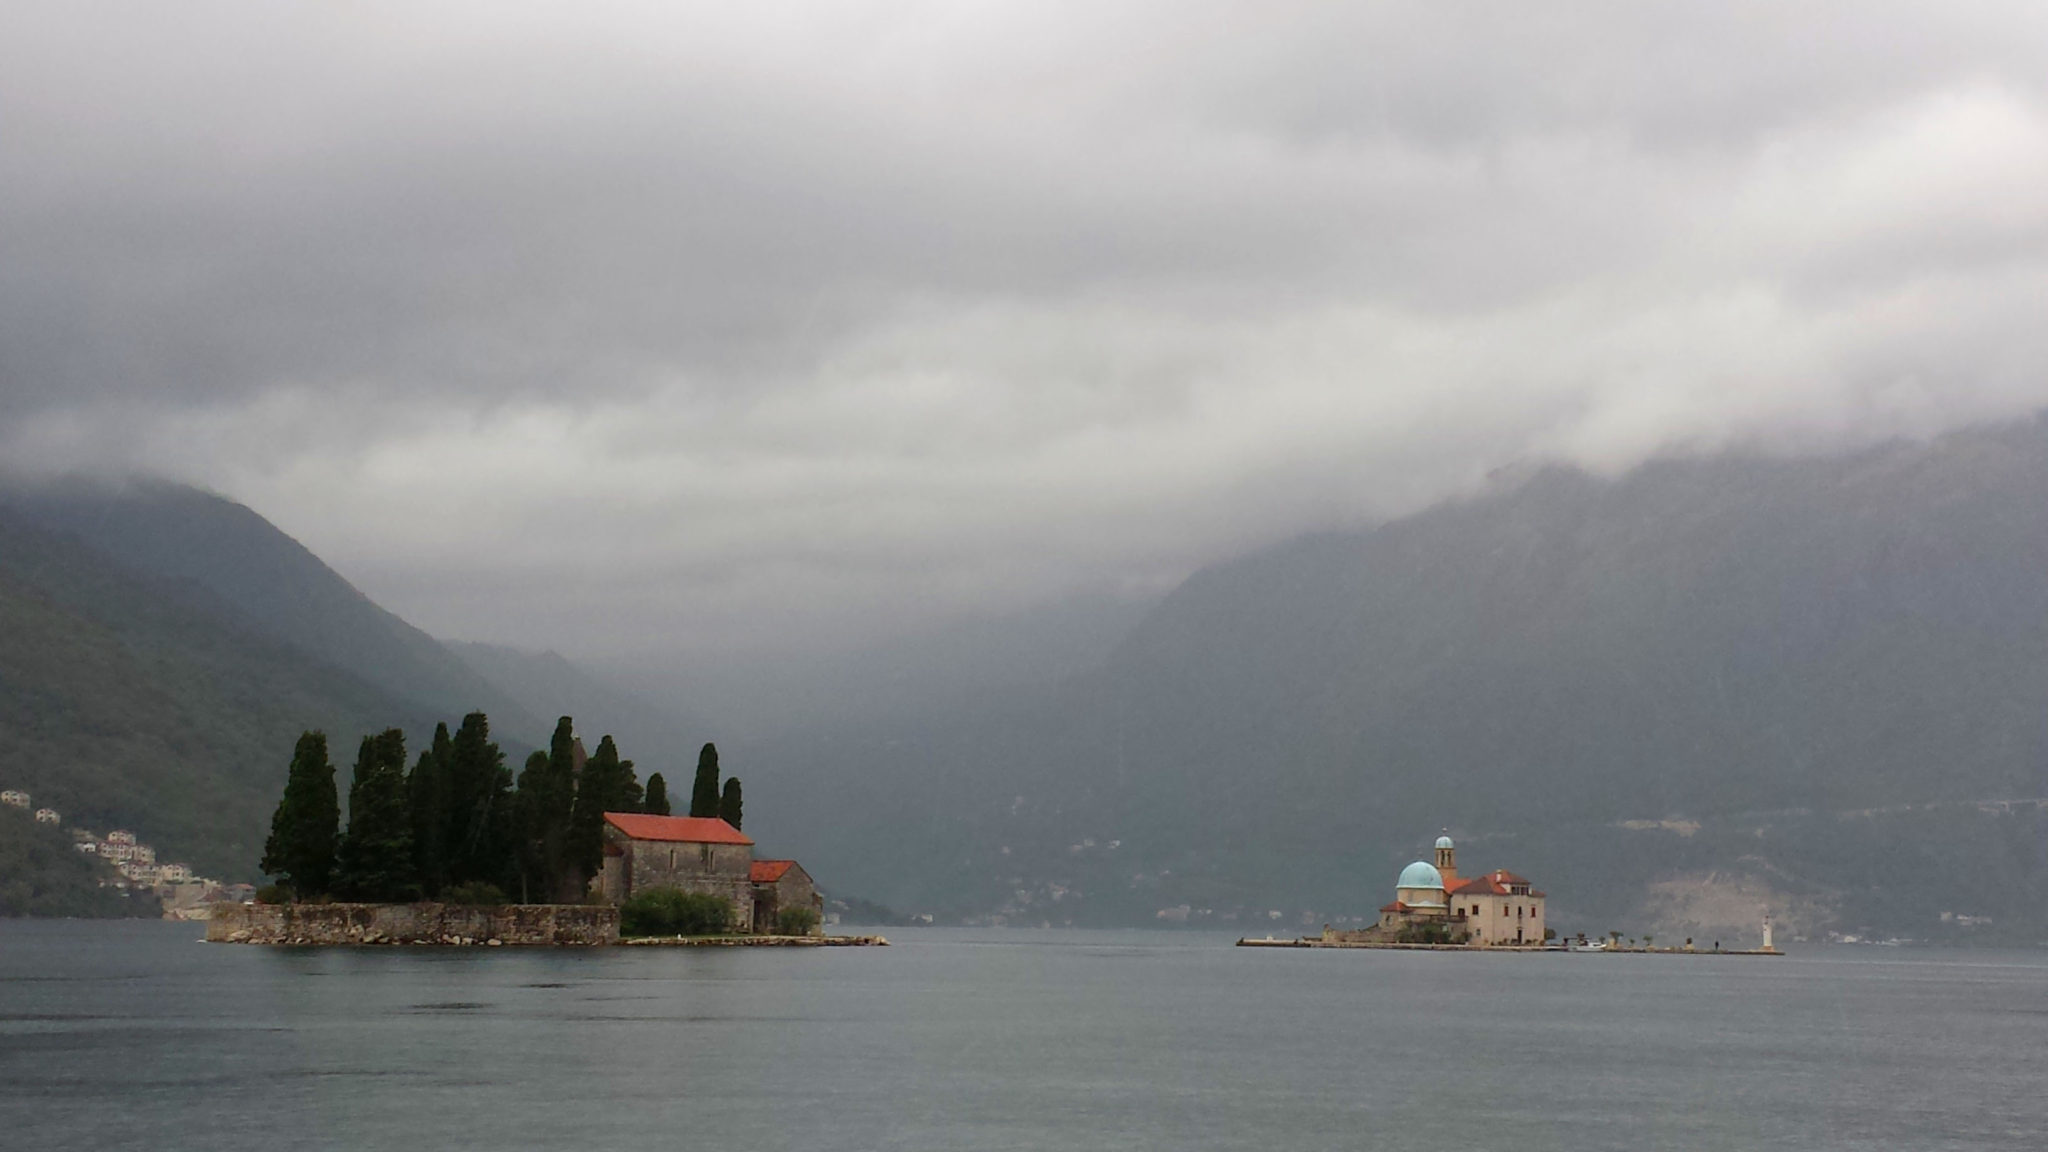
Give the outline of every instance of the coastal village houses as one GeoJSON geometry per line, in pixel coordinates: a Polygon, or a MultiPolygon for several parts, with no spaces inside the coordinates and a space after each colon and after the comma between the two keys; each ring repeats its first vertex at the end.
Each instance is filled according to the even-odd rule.
{"type": "MultiPolygon", "coordinates": [[[[167,919],[204,919],[212,902],[240,902],[254,897],[254,888],[246,884],[227,884],[195,874],[187,864],[175,862],[158,863],[156,848],[140,841],[134,831],[114,830],[102,837],[76,826],[70,830],[75,849],[82,855],[95,856],[112,866],[112,874],[100,880],[100,886],[125,891],[147,892],[160,900],[167,919]]],[[[21,809],[32,808],[32,796],[23,790],[0,790],[0,804],[21,809]]],[[[39,824],[62,826],[62,814],[54,808],[42,807],[33,810],[33,819],[39,824]]]]}
{"type": "Polygon", "coordinates": [[[1457,872],[1455,844],[1447,834],[1435,841],[1435,862],[1415,861],[1404,868],[1397,879],[1395,900],[1381,908],[1379,920],[1372,928],[1356,931],[1324,931],[1327,939],[1381,942],[1413,942],[1434,941],[1483,947],[1541,946],[1545,938],[1545,896],[1526,879],[1502,868],[1465,878],[1457,872]]]}
{"type": "Polygon", "coordinates": [[[793,860],[755,859],[753,840],[721,819],[608,812],[604,816],[602,869],[592,884],[606,900],[619,904],[639,890],[664,886],[714,895],[729,901],[734,910],[734,928],[741,933],[774,932],[783,910],[809,907],[822,923],[823,900],[810,876],[793,860]]]}

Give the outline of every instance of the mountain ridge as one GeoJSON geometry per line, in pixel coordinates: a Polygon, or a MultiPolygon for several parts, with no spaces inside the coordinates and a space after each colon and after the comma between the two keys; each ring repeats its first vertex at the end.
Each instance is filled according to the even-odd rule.
{"type": "Polygon", "coordinates": [[[117,483],[71,479],[7,489],[0,497],[16,513],[49,530],[72,537],[135,573],[182,586],[201,608],[267,634],[332,664],[452,716],[483,709],[504,732],[533,745],[543,741],[553,724],[528,711],[431,636],[371,600],[300,543],[245,506],[212,493],[164,481],[133,479],[117,483]]]}
{"type": "MultiPolygon", "coordinates": [[[[1834,910],[1811,919],[1864,918],[1931,931],[1938,892],[1901,880],[1896,908],[1858,889],[1857,875],[1891,872],[1817,816],[1783,844],[1740,813],[1775,810],[1833,813],[2048,793],[2048,455],[2048,421],[2036,420],[1815,460],[1721,457],[1655,462],[1611,481],[1560,468],[1535,469],[1520,482],[1363,531],[1301,538],[1202,570],[1169,594],[1100,670],[1027,703],[949,724],[836,734],[782,753],[819,777],[825,746],[853,778],[885,777],[896,792],[944,798],[869,831],[874,841],[928,845],[925,867],[866,866],[860,836],[805,829],[834,842],[819,857],[865,892],[904,907],[947,904],[937,885],[902,878],[950,875],[1011,918],[1060,920],[1103,900],[1128,921],[1149,904],[1280,905],[1304,914],[1368,915],[1387,895],[1376,878],[1446,825],[1479,835],[1514,838],[1522,858],[1490,862],[1554,880],[1566,909],[1601,917],[1636,913],[1660,875],[1721,868],[1774,876],[1834,910]],[[1121,843],[1118,869],[1085,870],[1086,840],[1121,843]],[[1704,819],[1706,830],[1687,838],[1622,825],[1704,819]]],[[[2048,894],[2048,866],[2002,830],[1994,836],[2026,885],[2048,894]]],[[[1933,853],[1938,842],[1891,817],[1898,859],[1933,853]]],[[[2037,916],[2013,931],[2048,931],[2037,916]]],[[[826,805],[844,816],[855,795],[826,805]]]]}

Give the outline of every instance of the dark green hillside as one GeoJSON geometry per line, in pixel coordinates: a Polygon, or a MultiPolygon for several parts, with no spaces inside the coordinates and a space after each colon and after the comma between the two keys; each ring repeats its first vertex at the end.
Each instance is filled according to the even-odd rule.
{"type": "Polygon", "coordinates": [[[250,879],[296,736],[305,727],[325,727],[344,743],[397,722],[419,733],[429,730],[438,713],[198,608],[164,584],[126,574],[91,550],[0,511],[0,783],[32,792],[37,804],[58,808],[69,826],[132,828],[169,860],[186,860],[204,873],[230,879],[250,879]]]}
{"type": "Polygon", "coordinates": [[[366,597],[304,547],[245,506],[180,484],[138,481],[118,486],[73,481],[0,492],[0,503],[37,526],[76,539],[134,573],[156,581],[159,594],[175,591],[199,608],[239,623],[246,631],[282,641],[440,715],[454,718],[478,708],[491,714],[495,730],[532,744],[544,739],[548,727],[440,643],[366,597]]]}
{"type": "Polygon", "coordinates": [[[156,918],[161,912],[153,899],[133,897],[109,887],[100,887],[100,880],[113,876],[112,868],[94,857],[80,855],[62,830],[35,823],[29,813],[0,805],[0,917],[41,916],[100,918],[135,916],[156,918]]]}

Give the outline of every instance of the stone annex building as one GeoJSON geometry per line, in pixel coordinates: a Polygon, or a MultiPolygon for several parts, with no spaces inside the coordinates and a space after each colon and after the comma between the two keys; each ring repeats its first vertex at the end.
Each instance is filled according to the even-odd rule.
{"type": "Polygon", "coordinates": [[[1435,841],[1435,864],[1417,860],[1403,869],[1397,881],[1395,901],[1382,907],[1377,925],[1358,932],[1325,932],[1326,937],[1378,942],[1395,942],[1441,936],[1446,942],[1482,947],[1541,946],[1545,938],[1545,894],[1535,890],[1529,880],[1503,869],[1463,878],[1457,873],[1455,844],[1447,834],[1435,841]]]}
{"type": "Polygon", "coordinates": [[[794,860],[755,859],[753,840],[722,819],[605,812],[602,870],[593,883],[607,900],[618,904],[640,889],[663,886],[716,895],[729,901],[734,909],[734,927],[741,933],[772,932],[783,909],[811,908],[822,926],[823,900],[809,874],[794,860]]]}

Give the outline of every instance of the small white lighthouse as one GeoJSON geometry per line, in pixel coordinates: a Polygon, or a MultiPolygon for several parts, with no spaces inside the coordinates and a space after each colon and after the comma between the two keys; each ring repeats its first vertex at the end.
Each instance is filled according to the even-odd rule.
{"type": "Polygon", "coordinates": [[[1762,946],[1760,950],[1768,953],[1776,951],[1773,941],[1773,928],[1769,913],[1765,911],[1762,922],[1762,946]]]}

